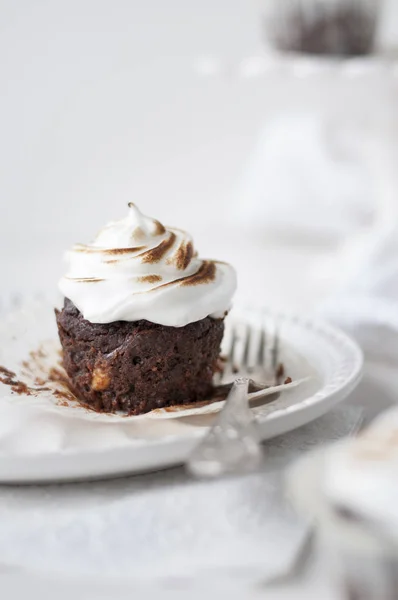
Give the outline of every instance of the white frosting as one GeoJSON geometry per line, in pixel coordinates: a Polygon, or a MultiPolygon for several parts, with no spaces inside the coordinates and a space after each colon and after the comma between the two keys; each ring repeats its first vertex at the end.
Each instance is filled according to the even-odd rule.
{"type": "Polygon", "coordinates": [[[230,308],[232,297],[236,289],[236,275],[234,269],[226,263],[200,259],[195,252],[191,237],[183,231],[173,228],[166,228],[156,220],[144,216],[134,204],[130,202],[128,217],[122,220],[109,223],[89,245],[75,245],[67,254],[69,268],[59,285],[61,292],[73,302],[87,320],[96,323],[107,323],[119,320],[132,321],[143,319],[164,325],[179,327],[202,319],[208,316],[219,318],[230,308]]]}
{"type": "Polygon", "coordinates": [[[326,454],[323,489],[326,499],[334,506],[339,506],[353,512],[363,523],[363,527],[376,534],[378,531],[383,538],[387,537],[398,545],[398,409],[393,409],[380,418],[363,434],[357,438],[331,448],[326,454]]]}

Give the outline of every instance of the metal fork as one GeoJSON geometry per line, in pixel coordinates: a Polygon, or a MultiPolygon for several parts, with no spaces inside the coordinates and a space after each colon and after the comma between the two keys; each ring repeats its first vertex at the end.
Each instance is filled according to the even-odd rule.
{"type": "Polygon", "coordinates": [[[227,473],[253,471],[262,461],[262,449],[254,416],[248,404],[249,383],[260,389],[276,384],[278,378],[279,352],[279,336],[276,327],[273,335],[264,328],[254,330],[250,325],[246,325],[243,332],[236,327],[232,327],[229,345],[228,359],[223,375],[223,379],[231,374],[242,374],[234,382],[223,407],[210,431],[192,453],[186,465],[191,474],[202,477],[215,477],[227,473]],[[261,373],[264,383],[257,383],[246,375],[261,373]]]}
{"type": "Polygon", "coordinates": [[[268,387],[276,385],[278,381],[279,351],[279,336],[277,326],[269,327],[266,329],[265,325],[255,328],[248,323],[244,324],[239,323],[232,326],[229,332],[229,339],[226,340],[228,345],[226,367],[223,372],[223,382],[237,374],[240,376],[250,376],[252,385],[258,388],[268,387]]]}

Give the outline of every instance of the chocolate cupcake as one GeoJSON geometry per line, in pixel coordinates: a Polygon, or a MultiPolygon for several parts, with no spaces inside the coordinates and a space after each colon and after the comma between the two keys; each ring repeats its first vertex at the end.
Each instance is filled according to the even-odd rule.
{"type": "Polygon", "coordinates": [[[374,51],[379,17],[381,13],[379,0],[275,0],[267,3],[265,23],[267,38],[275,48],[282,51],[303,53],[312,55],[348,57],[369,55],[374,51]]]}
{"type": "Polygon", "coordinates": [[[200,401],[210,395],[224,328],[224,319],[236,287],[236,276],[232,267],[226,263],[199,259],[190,237],[183,231],[165,227],[158,221],[146,217],[130,202],[128,218],[112,222],[100,232],[91,245],[75,245],[68,254],[70,272],[60,281],[60,288],[65,296],[64,308],[56,316],[63,353],[63,363],[73,388],[81,401],[94,409],[107,412],[122,411],[128,414],[141,414],[156,408],[200,401]]]}

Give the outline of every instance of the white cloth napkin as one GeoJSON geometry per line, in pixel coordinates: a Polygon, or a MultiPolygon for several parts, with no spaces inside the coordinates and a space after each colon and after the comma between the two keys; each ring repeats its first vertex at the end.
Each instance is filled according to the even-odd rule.
{"type": "Polygon", "coordinates": [[[303,541],[308,527],[297,519],[282,491],[281,469],[302,453],[356,431],[361,421],[361,411],[349,406],[337,408],[326,416],[296,431],[265,444],[265,461],[260,470],[247,476],[209,481],[191,480],[182,468],[158,473],[105,482],[69,485],[18,487],[0,486],[0,563],[53,574],[111,577],[175,585],[186,582],[204,584],[217,581],[232,585],[261,582],[274,575],[287,571],[303,541]]]}

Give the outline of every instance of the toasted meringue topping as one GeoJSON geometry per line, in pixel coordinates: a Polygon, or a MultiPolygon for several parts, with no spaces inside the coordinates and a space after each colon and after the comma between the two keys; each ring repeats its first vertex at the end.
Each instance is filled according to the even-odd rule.
{"type": "Polygon", "coordinates": [[[77,244],[66,254],[70,269],[60,282],[60,289],[65,296],[71,299],[87,320],[98,323],[107,323],[119,320],[132,321],[143,319],[164,325],[179,327],[209,316],[220,318],[229,308],[236,286],[235,270],[228,264],[199,258],[190,236],[184,231],[174,228],[165,228],[159,221],[144,216],[133,203],[129,203],[129,213],[125,219],[112,222],[100,231],[94,241],[89,245],[77,244]]]}

